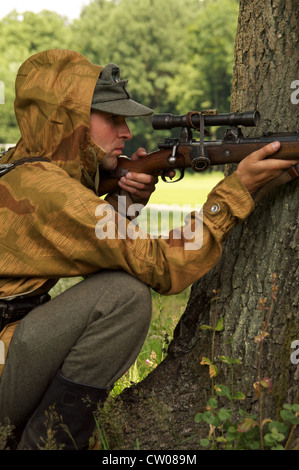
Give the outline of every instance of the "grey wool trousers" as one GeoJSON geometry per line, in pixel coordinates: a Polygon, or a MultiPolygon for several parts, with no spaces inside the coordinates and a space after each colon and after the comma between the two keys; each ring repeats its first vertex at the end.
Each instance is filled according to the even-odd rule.
{"type": "Polygon", "coordinates": [[[16,427],[27,420],[42,398],[57,370],[61,368],[62,375],[71,381],[106,389],[124,374],[135,361],[146,338],[152,315],[151,295],[149,288],[129,274],[119,271],[104,271],[91,276],[72,287],[47,303],[32,310],[20,323],[15,332],[0,382],[0,424],[7,416],[16,427]]]}

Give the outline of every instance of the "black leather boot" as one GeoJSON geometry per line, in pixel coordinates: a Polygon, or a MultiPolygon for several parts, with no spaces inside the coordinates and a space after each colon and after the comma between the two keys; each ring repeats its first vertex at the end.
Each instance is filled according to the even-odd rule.
{"type": "Polygon", "coordinates": [[[92,433],[96,426],[94,416],[94,412],[97,410],[98,402],[104,402],[110,391],[82,384],[73,382],[63,377],[60,371],[58,371],[46,393],[25,427],[19,444],[17,450],[32,450],[47,449],[45,443],[48,439],[47,428],[48,427],[46,411],[50,420],[51,413],[59,416],[58,424],[56,423],[54,430],[54,437],[57,447],[63,450],[82,450],[87,448],[92,433]],[[51,411],[49,413],[49,407],[53,407],[51,411]]]}

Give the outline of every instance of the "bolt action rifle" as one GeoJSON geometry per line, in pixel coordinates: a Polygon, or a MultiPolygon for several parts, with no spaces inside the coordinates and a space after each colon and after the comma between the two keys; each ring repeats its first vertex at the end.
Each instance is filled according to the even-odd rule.
{"type": "MultiPolygon", "coordinates": [[[[260,115],[258,111],[251,111],[240,113],[226,113],[218,114],[215,110],[199,112],[190,112],[185,115],[157,114],[152,117],[152,125],[155,130],[166,130],[181,127],[180,138],[168,138],[162,143],[158,144],[159,149],[138,160],[131,160],[125,157],[119,157],[116,170],[102,173],[99,189],[99,195],[104,195],[117,189],[118,180],[129,171],[157,175],[161,176],[163,181],[170,183],[176,182],[182,179],[186,168],[190,168],[195,172],[203,172],[212,165],[222,165],[240,162],[246,156],[268,144],[277,140],[281,143],[280,149],[271,158],[299,160],[299,131],[288,133],[268,133],[258,138],[245,138],[240,126],[251,127],[258,126],[260,121],[260,115]],[[222,140],[204,140],[204,135],[210,135],[205,126],[229,126],[222,140]],[[180,171],[180,176],[175,180],[166,180],[170,170],[180,171]],[[200,135],[198,140],[193,139],[192,130],[198,131],[200,135]]],[[[289,171],[289,180],[294,179],[299,176],[298,164],[289,171]]]]}

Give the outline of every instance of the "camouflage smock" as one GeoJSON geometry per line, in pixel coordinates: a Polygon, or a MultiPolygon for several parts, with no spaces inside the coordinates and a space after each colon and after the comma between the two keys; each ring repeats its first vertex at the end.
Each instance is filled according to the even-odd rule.
{"type": "MultiPolygon", "coordinates": [[[[33,55],[19,69],[16,80],[15,112],[21,133],[21,137],[16,146],[3,156],[0,163],[10,163],[26,157],[41,157],[49,160],[24,163],[0,178],[0,298],[7,298],[29,293],[45,292],[62,277],[83,276],[105,269],[125,270],[162,294],[178,293],[202,276],[215,265],[221,256],[222,244],[232,227],[247,217],[254,207],[253,200],[235,173],[223,180],[210,194],[203,210],[204,215],[203,244],[199,250],[184,250],[184,236],[177,240],[171,231],[169,239],[138,238],[100,239],[95,234],[95,227],[99,221],[98,206],[114,202],[114,196],[108,197],[106,201],[98,197],[86,182],[95,178],[97,167],[106,153],[91,140],[89,126],[91,101],[96,82],[102,67],[93,64],[77,52],[62,50],[50,50],[33,55]]],[[[196,217],[194,213],[191,222],[192,226],[196,217]]]]}

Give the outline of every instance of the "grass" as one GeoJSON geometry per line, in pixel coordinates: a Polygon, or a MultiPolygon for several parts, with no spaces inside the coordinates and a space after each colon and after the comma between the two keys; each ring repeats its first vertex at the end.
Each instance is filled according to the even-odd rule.
{"type": "MultiPolygon", "coordinates": [[[[174,330],[184,310],[188,300],[191,288],[187,288],[180,294],[169,296],[163,296],[152,291],[152,301],[153,307],[152,320],[146,340],[136,361],[123,377],[116,382],[112,392],[112,396],[118,395],[126,388],[143,380],[158,364],[162,362],[166,355],[168,346],[173,337],[174,330]]],[[[82,280],[81,277],[70,278],[62,279],[51,289],[50,294],[53,298],[82,280]]]]}
{"type": "Polygon", "coordinates": [[[156,191],[151,195],[150,204],[165,204],[169,205],[176,204],[180,205],[189,204],[193,205],[200,204],[204,204],[208,194],[211,190],[223,177],[223,173],[221,172],[214,171],[209,173],[195,174],[186,173],[183,179],[176,183],[166,183],[161,180],[159,182],[156,186],[156,191]]]}
{"type": "Polygon", "coordinates": [[[147,375],[157,367],[163,360],[166,356],[168,347],[173,337],[174,330],[179,320],[185,309],[190,293],[190,287],[179,294],[167,297],[158,294],[152,291],[153,313],[151,325],[145,342],[137,359],[125,375],[116,382],[111,395],[115,396],[121,393],[124,389],[145,379],[147,375]]]}
{"type": "Polygon", "coordinates": [[[184,179],[176,183],[168,183],[164,182],[160,179],[156,186],[156,190],[151,197],[149,203],[138,218],[138,224],[145,232],[155,236],[160,235],[167,236],[171,229],[177,227],[184,225],[185,216],[193,210],[200,210],[212,188],[223,178],[223,173],[215,172],[200,174],[202,175],[186,173],[184,179]]]}

